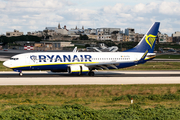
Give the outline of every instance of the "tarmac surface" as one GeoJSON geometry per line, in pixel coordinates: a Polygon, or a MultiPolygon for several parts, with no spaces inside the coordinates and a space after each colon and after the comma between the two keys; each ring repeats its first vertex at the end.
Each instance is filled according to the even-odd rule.
{"type": "Polygon", "coordinates": [[[114,85],[135,84],[180,84],[180,71],[103,71],[95,72],[95,76],[89,76],[85,75],[81,76],[75,75],[70,75],[66,73],[54,73],[42,71],[43,72],[35,71],[33,72],[23,72],[23,76],[21,77],[15,72],[0,72],[0,85],[85,85],[83,84],[90,85],[114,85]]]}

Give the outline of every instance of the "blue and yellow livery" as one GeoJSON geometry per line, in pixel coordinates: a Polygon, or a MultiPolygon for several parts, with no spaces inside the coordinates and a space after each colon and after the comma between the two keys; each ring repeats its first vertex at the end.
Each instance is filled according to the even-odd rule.
{"type": "Polygon", "coordinates": [[[144,36],[137,46],[129,50],[122,52],[43,52],[29,53],[19,54],[12,57],[11,59],[4,62],[3,65],[14,70],[15,71],[19,72],[20,75],[22,75],[22,71],[29,70],[49,70],[53,72],[67,72],[71,74],[76,74],[80,75],[84,74],[88,74],[89,76],[93,76],[94,74],[93,70],[98,69],[118,69],[133,66],[139,64],[145,63],[147,61],[152,60],[155,56],[154,49],[157,37],[159,27],[160,23],[159,22],[155,22],[144,36]]]}

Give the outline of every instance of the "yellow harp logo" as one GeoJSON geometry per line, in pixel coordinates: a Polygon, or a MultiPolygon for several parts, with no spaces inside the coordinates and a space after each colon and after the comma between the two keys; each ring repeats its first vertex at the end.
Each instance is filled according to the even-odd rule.
{"type": "Polygon", "coordinates": [[[147,44],[150,44],[148,45],[152,48],[155,41],[156,40],[156,36],[155,36],[151,34],[150,35],[146,35],[145,41],[146,39],[147,44]]]}

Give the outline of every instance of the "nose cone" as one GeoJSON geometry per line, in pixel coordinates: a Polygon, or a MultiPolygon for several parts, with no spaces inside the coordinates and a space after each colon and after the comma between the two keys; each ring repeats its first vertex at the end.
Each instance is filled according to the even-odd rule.
{"type": "Polygon", "coordinates": [[[9,61],[5,61],[3,64],[4,66],[9,68],[10,66],[10,62],[9,61]]]}

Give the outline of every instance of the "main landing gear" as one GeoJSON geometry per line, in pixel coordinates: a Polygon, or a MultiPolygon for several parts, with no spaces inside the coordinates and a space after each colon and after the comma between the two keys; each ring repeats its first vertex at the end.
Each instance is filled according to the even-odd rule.
{"type": "Polygon", "coordinates": [[[94,76],[94,72],[92,71],[91,71],[87,74],[90,76],[94,76]]]}

